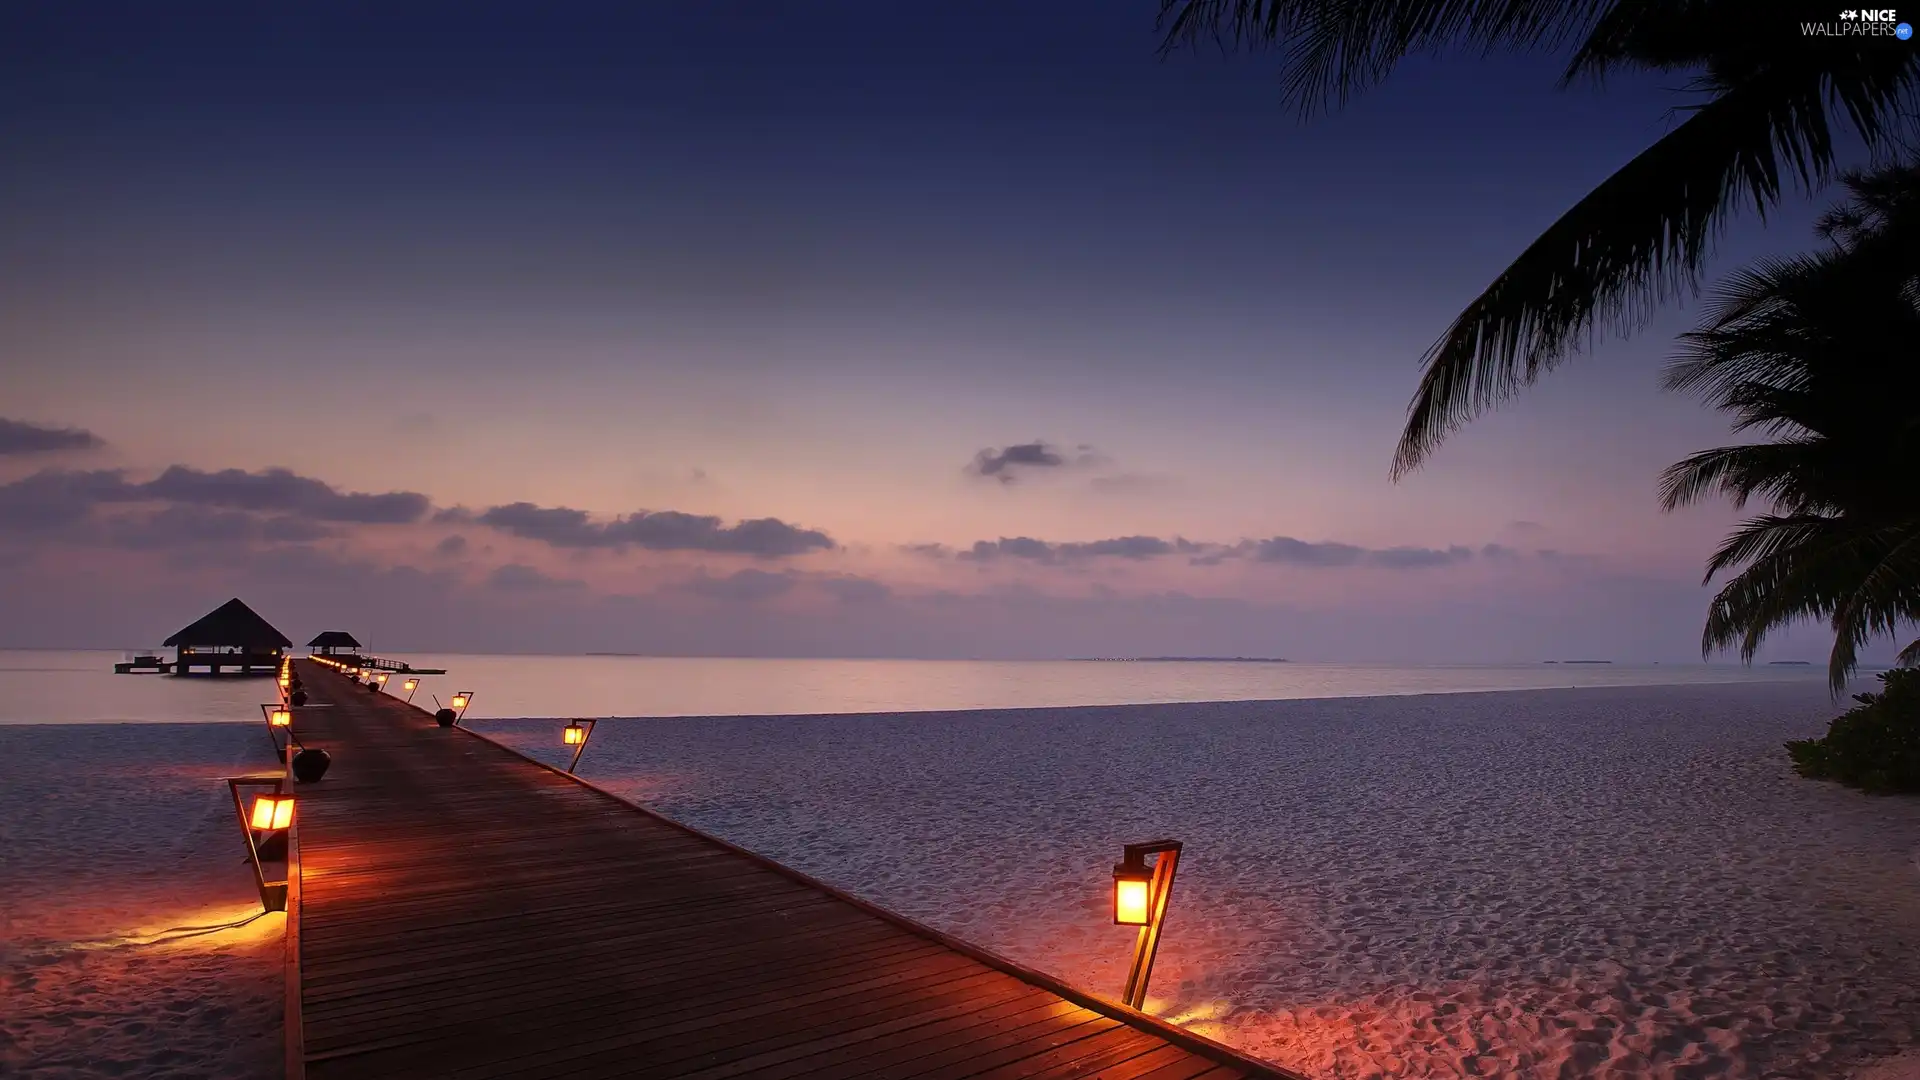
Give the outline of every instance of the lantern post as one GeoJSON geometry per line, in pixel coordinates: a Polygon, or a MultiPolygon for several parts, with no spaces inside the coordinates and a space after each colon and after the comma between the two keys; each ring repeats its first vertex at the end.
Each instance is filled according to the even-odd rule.
{"type": "Polygon", "coordinates": [[[563,744],[574,747],[573,756],[566,771],[569,775],[574,774],[581,756],[597,725],[597,719],[588,718],[571,720],[563,730],[563,744]]]}
{"type": "Polygon", "coordinates": [[[1162,840],[1146,843],[1124,845],[1123,861],[1114,867],[1114,923],[1139,927],[1134,954],[1122,1000],[1131,1008],[1142,1009],[1167,910],[1182,844],[1175,840],[1162,840]],[[1151,865],[1147,861],[1148,856],[1154,856],[1151,865]]]}
{"type": "Polygon", "coordinates": [[[274,704],[262,703],[260,707],[267,723],[270,740],[278,756],[284,761],[289,760],[292,747],[298,744],[292,728],[292,714],[290,706],[285,703],[274,704]],[[287,734],[287,743],[283,746],[276,735],[276,731],[284,730],[287,734]]]}
{"type": "Polygon", "coordinates": [[[248,776],[226,778],[264,911],[282,911],[286,909],[289,882],[284,871],[277,880],[270,880],[263,862],[287,860],[294,812],[294,797],[284,791],[284,776],[248,776]],[[272,789],[256,796],[249,808],[242,796],[242,788],[272,789]]]}

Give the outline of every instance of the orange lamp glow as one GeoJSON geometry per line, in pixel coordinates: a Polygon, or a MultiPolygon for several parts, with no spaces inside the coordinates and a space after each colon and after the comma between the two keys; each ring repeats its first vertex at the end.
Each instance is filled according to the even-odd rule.
{"type": "Polygon", "coordinates": [[[1151,922],[1151,872],[1122,865],[1115,868],[1114,919],[1115,924],[1143,926],[1151,922]]]}
{"type": "Polygon", "coordinates": [[[455,709],[462,709],[466,707],[468,703],[468,699],[466,695],[457,694],[450,700],[450,706],[455,709]]]}
{"type": "Polygon", "coordinates": [[[291,823],[294,807],[294,799],[290,796],[275,796],[263,795],[255,798],[249,821],[252,828],[260,830],[278,830],[288,828],[291,823]]]}
{"type": "Polygon", "coordinates": [[[410,693],[417,689],[420,680],[413,678],[409,678],[403,684],[403,689],[410,693]]]}
{"type": "Polygon", "coordinates": [[[383,686],[389,681],[389,674],[382,672],[375,676],[377,683],[383,686]]]}
{"type": "Polygon", "coordinates": [[[291,727],[291,714],[289,710],[283,709],[279,709],[269,712],[269,724],[274,727],[291,727]]]}
{"type": "Polygon", "coordinates": [[[581,745],[585,739],[585,728],[577,723],[570,723],[563,729],[563,737],[565,745],[581,745]]]}

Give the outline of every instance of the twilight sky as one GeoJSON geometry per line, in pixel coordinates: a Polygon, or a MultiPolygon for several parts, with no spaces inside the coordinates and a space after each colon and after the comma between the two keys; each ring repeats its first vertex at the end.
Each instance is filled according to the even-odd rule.
{"type": "MultiPolygon", "coordinates": [[[[1155,0],[1045,3],[227,5],[66,3],[0,8],[0,364],[0,646],[143,646],[237,593],[297,639],[340,625],[393,649],[984,657],[1222,653],[1337,660],[1694,659],[1705,598],[1698,571],[1732,511],[1658,512],[1653,482],[1664,464],[1726,437],[1722,421],[1656,386],[1683,309],[1586,359],[1450,441],[1428,467],[1396,486],[1386,472],[1422,349],[1556,213],[1661,132],[1676,98],[1654,84],[1555,92],[1552,56],[1418,63],[1340,113],[1303,121],[1281,104],[1270,59],[1203,52],[1156,59],[1155,0]]],[[[1807,246],[1814,202],[1729,234],[1721,266],[1807,246]]],[[[1822,658],[1827,642],[1816,629],[1784,637],[1768,657],[1822,658]]]]}

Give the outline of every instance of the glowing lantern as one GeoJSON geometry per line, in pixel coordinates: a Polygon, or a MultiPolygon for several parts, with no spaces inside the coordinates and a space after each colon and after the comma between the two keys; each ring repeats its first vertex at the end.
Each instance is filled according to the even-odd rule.
{"type": "Polygon", "coordinates": [[[283,709],[274,709],[269,714],[269,722],[271,726],[285,728],[291,726],[291,714],[289,710],[283,709]]]}
{"type": "Polygon", "coordinates": [[[420,682],[417,678],[408,678],[403,684],[403,689],[409,693],[415,692],[420,682]]]}
{"type": "Polygon", "coordinates": [[[1114,867],[1114,923],[1122,925],[1146,926],[1151,920],[1153,872],[1143,865],[1120,863],[1114,867]]]}
{"type": "Polygon", "coordinates": [[[570,722],[563,730],[564,743],[571,746],[584,744],[587,730],[577,722],[570,722]]]}
{"type": "Polygon", "coordinates": [[[281,830],[290,827],[294,808],[293,796],[277,795],[262,795],[255,798],[249,820],[251,827],[257,830],[281,830]]]}
{"type": "Polygon", "coordinates": [[[376,682],[383,688],[389,679],[389,675],[383,671],[375,676],[376,682]]]}
{"type": "Polygon", "coordinates": [[[450,701],[450,707],[457,709],[464,709],[468,703],[468,697],[464,694],[455,694],[450,701]]]}

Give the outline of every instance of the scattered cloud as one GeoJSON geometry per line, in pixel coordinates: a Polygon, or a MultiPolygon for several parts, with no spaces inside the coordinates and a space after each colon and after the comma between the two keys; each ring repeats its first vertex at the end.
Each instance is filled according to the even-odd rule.
{"type": "MultiPolygon", "coordinates": [[[[919,555],[981,563],[1003,560],[1022,560],[1044,564],[1080,562],[1100,558],[1143,560],[1182,554],[1194,566],[1216,566],[1231,560],[1322,568],[1369,567],[1396,570],[1410,570],[1458,564],[1475,558],[1475,549],[1459,545],[1440,548],[1405,546],[1375,549],[1334,541],[1310,542],[1284,536],[1226,544],[1199,542],[1179,537],[1168,539],[1141,534],[1086,542],[1052,542],[1024,536],[979,541],[957,552],[939,544],[906,545],[903,550],[919,555]]],[[[1489,545],[1480,552],[1492,559],[1518,553],[1498,545],[1489,545]]]]}
{"type": "Polygon", "coordinates": [[[90,431],[71,427],[53,427],[0,417],[0,456],[25,456],[95,449],[105,446],[105,441],[90,431]]]}
{"type": "Polygon", "coordinates": [[[1451,565],[1469,560],[1475,555],[1472,549],[1464,546],[1455,545],[1444,549],[1413,547],[1396,547],[1368,552],[1367,560],[1370,564],[1392,569],[1417,569],[1451,565]]]}
{"type": "Polygon", "coordinates": [[[1484,545],[1480,550],[1480,554],[1487,559],[1507,561],[1519,558],[1521,554],[1517,549],[1506,545],[1491,542],[1484,545]]]}
{"type": "Polygon", "coordinates": [[[1008,558],[1050,563],[1108,557],[1131,559],[1147,559],[1176,552],[1181,541],[1170,541],[1155,537],[1135,535],[1088,542],[1048,542],[1029,537],[1003,537],[993,541],[979,541],[955,556],[962,560],[982,562],[1008,558]]]}
{"type": "Polygon", "coordinates": [[[31,532],[58,529],[87,521],[97,504],[116,500],[125,491],[126,483],[121,472],[100,470],[90,471],[45,470],[19,480],[0,486],[0,530],[31,532]]]}
{"type": "Polygon", "coordinates": [[[1507,523],[1502,531],[1513,536],[1538,536],[1549,531],[1547,527],[1541,523],[1529,520],[1515,520],[1507,523]]]}
{"type": "Polygon", "coordinates": [[[1104,460],[1090,445],[1082,444],[1071,451],[1037,438],[1032,442],[979,450],[963,471],[978,478],[995,480],[1003,484],[1013,483],[1028,473],[1097,464],[1104,460]]]}
{"type": "Polygon", "coordinates": [[[488,577],[488,583],[495,588],[511,590],[542,590],[578,588],[585,584],[579,580],[555,578],[533,567],[523,564],[509,563],[496,568],[488,577]]]}
{"type": "Polygon", "coordinates": [[[1277,536],[1272,538],[1253,542],[1246,553],[1256,562],[1289,564],[1316,567],[1339,567],[1357,565],[1367,553],[1365,548],[1350,544],[1335,542],[1307,542],[1291,537],[1277,536]]]}
{"type": "Polygon", "coordinates": [[[1476,556],[1473,548],[1457,545],[1441,548],[1404,546],[1376,549],[1335,541],[1310,542],[1287,536],[1277,536],[1257,541],[1244,541],[1227,549],[1215,551],[1195,560],[1198,565],[1213,565],[1231,558],[1245,558],[1258,563],[1281,564],[1317,568],[1371,567],[1394,570],[1411,570],[1453,565],[1471,560],[1476,556]]]}
{"type": "Polygon", "coordinates": [[[322,481],[299,475],[283,467],[251,472],[232,468],[209,473],[176,464],[145,484],[127,485],[124,501],[155,500],[250,510],[286,512],[316,520],[366,524],[401,524],[421,520],[431,507],[426,495],[414,492],[372,494],[343,492],[322,481]]]}
{"type": "Polygon", "coordinates": [[[435,545],[434,550],[437,555],[445,557],[454,557],[464,553],[470,545],[465,536],[460,534],[452,534],[445,537],[435,545]]]}
{"type": "Polygon", "coordinates": [[[149,482],[133,482],[120,470],[44,470],[0,487],[0,531],[54,535],[64,540],[147,550],[211,543],[305,543],[337,536],[336,524],[398,524],[417,520],[427,512],[426,496],[405,492],[376,495],[342,492],[322,482],[280,469],[251,473],[233,469],[212,474],[176,465],[149,482]],[[162,508],[148,513],[140,508],[156,505],[162,508]]]}
{"type": "Polygon", "coordinates": [[[835,542],[822,531],[800,528],[775,518],[749,519],[727,527],[719,517],[688,514],[676,511],[641,512],[597,522],[585,511],[563,507],[543,508],[525,501],[492,507],[476,515],[463,511],[449,511],[436,515],[435,521],[471,521],[526,539],[544,542],[556,547],[624,549],[630,547],[658,551],[692,551],[780,558],[836,548],[835,542]]]}

